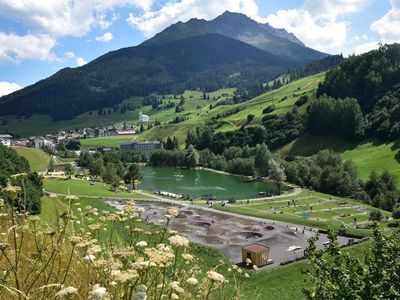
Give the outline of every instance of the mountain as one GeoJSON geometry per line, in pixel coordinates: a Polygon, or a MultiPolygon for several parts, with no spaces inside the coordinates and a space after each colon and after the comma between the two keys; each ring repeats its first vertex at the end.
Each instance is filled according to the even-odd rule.
{"type": "Polygon", "coordinates": [[[262,24],[255,21],[243,14],[226,11],[225,13],[210,21],[196,19],[192,19],[185,23],[181,22],[172,25],[152,38],[144,42],[143,45],[158,45],[168,41],[176,41],[191,36],[212,33],[224,35],[244,42],[266,51],[279,55],[286,56],[294,60],[302,62],[324,58],[328,55],[307,47],[294,35],[288,32],[284,29],[278,29],[273,27],[268,24],[262,24]]]}
{"type": "Polygon", "coordinates": [[[115,105],[121,103],[124,99],[136,96],[146,96],[152,93],[167,94],[178,94],[188,89],[210,91],[226,87],[248,86],[269,81],[286,70],[300,66],[313,59],[321,58],[327,55],[303,46],[294,36],[283,30],[275,29],[266,24],[260,24],[243,15],[226,12],[219,17],[209,22],[202,20],[192,20],[186,23],[178,23],[138,46],[125,48],[108,53],[79,68],[66,68],[48,78],[14,93],[0,98],[0,116],[15,115],[28,117],[35,114],[51,116],[55,120],[67,120],[82,113],[115,105]]]}

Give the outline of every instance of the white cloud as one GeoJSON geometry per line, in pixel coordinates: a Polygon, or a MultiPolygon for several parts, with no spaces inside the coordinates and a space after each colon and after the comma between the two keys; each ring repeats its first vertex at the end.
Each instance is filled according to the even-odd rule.
{"type": "Polygon", "coordinates": [[[56,40],[51,37],[47,35],[42,34],[34,35],[31,34],[23,36],[17,35],[12,33],[8,34],[0,31],[0,60],[8,60],[17,61],[27,59],[45,60],[52,61],[56,59],[56,57],[52,52],[53,47],[56,45],[56,40]]]}
{"type": "Polygon", "coordinates": [[[75,58],[75,53],[71,51],[69,51],[65,53],[65,56],[67,59],[71,59],[75,58]]]}
{"type": "Polygon", "coordinates": [[[365,8],[371,1],[371,0],[317,0],[306,0],[304,7],[304,9],[308,11],[313,18],[329,20],[336,20],[340,16],[346,15],[358,12],[365,8]]]}
{"type": "Polygon", "coordinates": [[[38,1],[26,0],[0,0],[0,15],[8,17],[22,22],[28,25],[33,29],[41,33],[46,33],[56,37],[61,36],[83,36],[90,32],[92,28],[97,27],[108,28],[115,19],[114,8],[126,6],[135,7],[145,11],[149,11],[155,0],[95,0],[91,1],[83,0],[42,0],[38,1]]]}
{"type": "Polygon", "coordinates": [[[331,21],[321,24],[311,16],[309,12],[303,9],[293,9],[291,10],[280,10],[274,15],[268,16],[267,20],[270,25],[279,28],[284,28],[288,31],[293,33],[308,46],[323,51],[330,51],[343,45],[347,39],[348,23],[343,21],[339,22],[331,21]]]}
{"type": "Polygon", "coordinates": [[[179,21],[185,22],[194,17],[209,20],[221,14],[226,10],[243,13],[255,19],[259,19],[259,9],[255,0],[221,0],[217,1],[213,0],[182,0],[180,1],[170,1],[157,10],[149,10],[139,16],[130,13],[127,21],[133,26],[143,32],[146,37],[150,37],[169,26],[170,25],[179,21]]]}
{"type": "Polygon", "coordinates": [[[76,60],[76,62],[79,67],[84,65],[87,64],[87,61],[82,58],[83,57],[78,57],[76,60]]]}
{"type": "Polygon", "coordinates": [[[356,55],[371,51],[372,50],[379,48],[379,43],[375,41],[371,41],[373,42],[369,42],[357,45],[355,48],[354,52],[356,55]]]}
{"type": "Polygon", "coordinates": [[[113,38],[113,37],[112,33],[108,32],[103,35],[101,36],[96,36],[96,41],[104,42],[108,42],[112,40],[113,38]]]}
{"type": "Polygon", "coordinates": [[[22,88],[19,84],[15,83],[8,82],[2,81],[0,81],[0,96],[8,95],[9,94],[18,90],[22,88]]]}
{"type": "Polygon", "coordinates": [[[381,38],[382,42],[390,43],[393,42],[400,42],[400,0],[391,0],[390,2],[392,7],[390,11],[381,18],[375,21],[371,25],[371,30],[378,32],[381,38]]]}
{"type": "Polygon", "coordinates": [[[274,27],[284,28],[293,33],[308,46],[322,51],[331,52],[336,52],[341,51],[341,47],[348,41],[348,34],[351,23],[342,19],[343,17],[353,13],[359,12],[367,6],[370,0],[306,0],[303,7],[298,9],[280,10],[276,13],[268,16],[267,21],[274,27]]]}

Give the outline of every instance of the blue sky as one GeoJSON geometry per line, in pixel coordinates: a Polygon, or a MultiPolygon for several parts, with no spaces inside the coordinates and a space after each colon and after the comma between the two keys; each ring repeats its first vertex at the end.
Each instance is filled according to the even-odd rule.
{"type": "Polygon", "coordinates": [[[136,45],[177,21],[186,21],[192,17],[212,19],[227,10],[241,12],[260,22],[269,22],[273,27],[284,28],[293,33],[308,46],[329,53],[358,54],[375,48],[379,42],[387,43],[400,42],[400,0],[218,0],[59,0],[0,0],[0,95],[4,95],[20,88],[34,83],[53,74],[62,68],[79,66],[109,51],[136,45]]]}

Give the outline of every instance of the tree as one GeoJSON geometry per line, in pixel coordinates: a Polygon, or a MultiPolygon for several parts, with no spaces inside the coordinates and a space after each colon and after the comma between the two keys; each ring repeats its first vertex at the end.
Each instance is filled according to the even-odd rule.
{"type": "Polygon", "coordinates": [[[388,232],[376,226],[373,233],[372,243],[362,259],[353,258],[346,252],[342,252],[336,239],[336,236],[331,230],[328,235],[330,242],[326,251],[316,249],[315,243],[319,237],[314,237],[309,240],[309,245],[305,252],[309,260],[307,271],[307,283],[304,292],[306,298],[311,300],[324,299],[398,299],[400,294],[400,283],[398,279],[398,275],[400,270],[400,261],[397,254],[400,253],[400,229],[389,230],[388,232]]]}
{"type": "Polygon", "coordinates": [[[381,211],[378,209],[373,209],[375,210],[371,210],[369,214],[369,220],[374,221],[381,221],[383,217],[381,211]]]}
{"type": "Polygon", "coordinates": [[[185,142],[186,148],[190,145],[197,145],[197,144],[199,140],[198,136],[196,131],[192,129],[189,129],[187,133],[187,136],[185,142]]]}
{"type": "Polygon", "coordinates": [[[143,124],[141,124],[140,129],[141,134],[143,131],[144,133],[144,128],[143,124]]]}
{"type": "Polygon", "coordinates": [[[108,162],[102,175],[102,179],[105,180],[103,181],[109,184],[113,184],[112,183],[115,178],[116,177],[120,177],[117,175],[117,171],[114,165],[114,163],[108,162]]]}
{"type": "Polygon", "coordinates": [[[89,171],[90,175],[95,176],[101,176],[104,172],[104,164],[102,159],[95,159],[89,166],[89,171]]]}
{"type": "Polygon", "coordinates": [[[249,114],[248,116],[247,114],[247,124],[251,123],[255,116],[253,114],[249,114]]]}
{"type": "Polygon", "coordinates": [[[393,210],[392,215],[393,219],[398,220],[400,220],[400,205],[397,205],[393,210]]]}
{"type": "Polygon", "coordinates": [[[272,159],[270,160],[269,171],[269,178],[277,183],[278,187],[278,191],[280,194],[281,190],[281,186],[282,182],[286,180],[286,176],[285,172],[280,163],[272,159]]]}
{"type": "Polygon", "coordinates": [[[136,180],[140,180],[142,177],[140,170],[137,164],[131,164],[128,169],[128,171],[125,175],[124,178],[124,182],[127,184],[132,183],[133,188],[134,190],[136,189],[135,182],[136,180]]]}
{"type": "Polygon", "coordinates": [[[74,169],[72,165],[71,164],[67,164],[65,167],[65,173],[68,175],[72,175],[74,173],[74,169]]]}
{"type": "Polygon", "coordinates": [[[255,167],[257,171],[257,174],[262,177],[268,176],[269,165],[269,161],[270,153],[266,145],[263,143],[264,144],[259,144],[256,146],[255,163],[255,167]]]}
{"type": "Polygon", "coordinates": [[[65,146],[66,149],[69,150],[74,151],[78,151],[80,148],[81,144],[79,140],[75,139],[70,139],[72,140],[69,140],[67,144],[65,146]]]}
{"type": "Polygon", "coordinates": [[[187,150],[186,160],[186,164],[188,168],[195,168],[199,163],[199,158],[200,160],[199,154],[197,151],[193,146],[194,145],[190,145],[187,150]]]}
{"type": "Polygon", "coordinates": [[[48,165],[48,170],[49,172],[53,172],[55,167],[55,161],[53,157],[51,157],[48,165]]]}

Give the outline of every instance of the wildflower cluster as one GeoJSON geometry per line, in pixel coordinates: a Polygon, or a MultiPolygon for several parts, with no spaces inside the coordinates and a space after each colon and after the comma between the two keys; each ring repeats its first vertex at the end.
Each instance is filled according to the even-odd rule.
{"type": "MultiPolygon", "coordinates": [[[[168,230],[168,226],[160,227],[152,226],[140,219],[143,209],[136,206],[134,202],[128,201],[123,210],[101,210],[91,206],[83,206],[77,197],[69,196],[64,199],[49,198],[46,200],[62,202],[65,206],[65,211],[58,211],[51,222],[42,220],[38,217],[16,212],[14,206],[2,205],[0,223],[0,270],[3,274],[0,292],[6,299],[32,299],[38,297],[42,299],[90,299],[94,300],[119,299],[235,299],[226,294],[228,281],[222,273],[217,272],[218,266],[211,270],[205,270],[199,265],[199,261],[190,250],[190,243],[188,239],[168,230]]],[[[9,200],[16,201],[19,191],[10,187],[3,191],[9,200]]],[[[179,214],[178,208],[169,208],[165,218],[168,222],[179,214]]]]}

